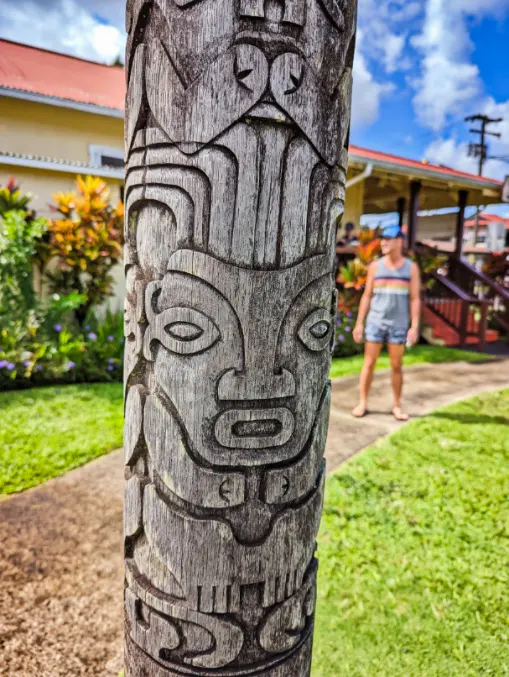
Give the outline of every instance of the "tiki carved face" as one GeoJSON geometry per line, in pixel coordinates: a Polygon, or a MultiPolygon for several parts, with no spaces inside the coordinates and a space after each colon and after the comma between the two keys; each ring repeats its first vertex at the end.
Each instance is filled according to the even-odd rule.
{"type": "MultiPolygon", "coordinates": [[[[247,43],[256,45],[270,61],[284,53],[291,52],[302,56],[320,77],[326,90],[330,93],[337,83],[338,64],[344,65],[354,32],[356,9],[356,0],[240,0],[234,4],[229,0],[155,0],[152,11],[154,23],[158,25],[158,34],[166,33],[166,46],[177,69],[187,84],[192,83],[203,71],[204,66],[211,63],[222,53],[236,44],[247,43]]],[[[128,11],[128,25],[136,21],[145,4],[142,0],[133,0],[128,11]]]]}
{"type": "Polygon", "coordinates": [[[145,356],[155,362],[154,370],[157,383],[168,397],[187,436],[191,450],[215,466],[256,466],[284,461],[298,456],[309,436],[328,371],[332,328],[331,301],[331,281],[327,257],[315,256],[287,269],[261,272],[237,267],[201,253],[181,249],[170,258],[168,271],[161,282],[153,282],[147,289],[146,305],[149,324],[145,336],[145,356]]]}

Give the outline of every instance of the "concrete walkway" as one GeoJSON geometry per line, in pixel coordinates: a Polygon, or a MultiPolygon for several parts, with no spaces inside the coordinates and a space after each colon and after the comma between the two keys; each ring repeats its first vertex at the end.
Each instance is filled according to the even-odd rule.
{"type": "MultiPolygon", "coordinates": [[[[0,677],[116,677],[122,664],[122,499],[123,473],[121,452],[115,452],[34,489],[0,502],[0,677]]],[[[373,414],[361,420],[353,419],[349,413],[357,398],[358,377],[334,380],[333,387],[331,423],[326,452],[329,471],[372,442],[399,426],[390,415],[390,375],[384,372],[376,374],[370,406],[373,414]]],[[[487,390],[509,387],[509,361],[486,364],[470,365],[460,363],[445,365],[425,365],[406,369],[406,404],[410,415],[420,416],[440,406],[487,390]]]]}

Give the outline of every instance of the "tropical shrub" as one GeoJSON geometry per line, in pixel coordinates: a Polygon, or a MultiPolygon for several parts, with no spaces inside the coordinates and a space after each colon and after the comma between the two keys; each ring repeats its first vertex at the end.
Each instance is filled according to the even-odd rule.
{"type": "Polygon", "coordinates": [[[338,310],[345,312],[350,312],[357,311],[364,289],[367,279],[367,274],[370,263],[380,257],[381,252],[379,235],[377,229],[361,228],[356,258],[347,262],[345,266],[341,266],[337,277],[338,289],[338,310]]]}
{"type": "Polygon", "coordinates": [[[115,205],[110,203],[110,189],[102,179],[88,176],[76,180],[76,191],[68,193],[56,193],[52,196],[56,204],[53,208],[57,216],[50,220],[46,253],[47,259],[55,259],[56,270],[45,271],[52,291],[64,295],[74,292],[83,294],[84,301],[76,310],[76,317],[82,327],[90,309],[101,304],[113,294],[113,278],[110,271],[122,259],[123,205],[120,201],[115,205]]]}
{"type": "Polygon", "coordinates": [[[507,286],[507,280],[509,277],[509,257],[507,252],[496,252],[490,254],[486,259],[482,268],[483,272],[503,286],[507,286]]]}
{"type": "Polygon", "coordinates": [[[122,377],[123,343],[123,313],[107,311],[104,316],[89,315],[83,328],[76,323],[72,313],[82,300],[78,295],[63,297],[55,296],[47,313],[42,320],[33,311],[22,321],[13,322],[0,331],[0,390],[28,387],[45,384],[99,381],[120,381],[122,377]]]}
{"type": "Polygon", "coordinates": [[[48,222],[37,217],[29,207],[31,196],[22,194],[13,181],[0,190],[0,389],[19,388],[42,384],[122,380],[123,313],[108,311],[100,313],[95,307],[111,294],[111,268],[121,257],[122,205],[111,206],[108,201],[109,192],[105,183],[97,179],[78,180],[76,193],[55,196],[61,218],[48,222]],[[35,265],[50,279],[53,293],[42,301],[36,296],[32,271],[35,265]],[[48,271],[50,259],[56,264],[56,270],[48,271]]]}
{"type": "Polygon", "coordinates": [[[333,357],[348,357],[362,352],[364,347],[353,340],[353,329],[355,325],[356,315],[351,311],[337,311],[334,338],[333,349],[332,353],[333,357]]]}
{"type": "Polygon", "coordinates": [[[30,195],[23,195],[12,179],[5,188],[0,189],[0,326],[25,316],[36,305],[33,277],[33,269],[42,239],[48,227],[47,220],[37,217],[33,211],[29,209],[30,195]]]}

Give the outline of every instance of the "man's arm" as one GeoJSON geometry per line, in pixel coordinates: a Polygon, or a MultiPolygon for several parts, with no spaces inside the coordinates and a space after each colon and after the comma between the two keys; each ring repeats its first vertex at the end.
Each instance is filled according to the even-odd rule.
{"type": "Polygon", "coordinates": [[[367,277],[366,286],[360,302],[356,324],[353,333],[354,340],[358,343],[362,341],[364,330],[364,323],[369,310],[374,288],[374,278],[377,266],[376,260],[369,265],[367,277]]]}
{"type": "Polygon", "coordinates": [[[421,310],[421,280],[419,266],[414,262],[411,268],[410,297],[410,305],[411,325],[407,337],[407,342],[413,345],[419,340],[419,330],[421,310]]]}

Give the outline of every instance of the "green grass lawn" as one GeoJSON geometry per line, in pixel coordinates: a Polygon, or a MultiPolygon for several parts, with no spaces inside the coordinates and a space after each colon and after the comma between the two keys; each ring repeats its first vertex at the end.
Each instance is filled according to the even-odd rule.
{"type": "Polygon", "coordinates": [[[498,393],[489,393],[443,409],[414,422],[365,451],[328,479],[323,521],[319,538],[319,589],[312,677],[465,677],[482,675],[509,676],[509,390],[498,393]]]}
{"type": "MultiPolygon", "coordinates": [[[[405,365],[410,365],[424,363],[437,363],[463,361],[474,362],[483,362],[490,358],[485,354],[460,350],[460,349],[426,345],[417,345],[406,352],[404,360],[405,365]]],[[[344,358],[337,358],[333,360],[330,373],[330,378],[359,374],[362,368],[363,360],[363,355],[355,355],[355,356],[344,358]]],[[[388,354],[384,352],[380,357],[377,363],[377,369],[386,369],[390,367],[390,363],[388,354]]]]}
{"type": "MultiPolygon", "coordinates": [[[[122,388],[120,384],[79,384],[81,385],[40,388],[22,391],[0,393],[0,414],[2,418],[0,429],[0,495],[24,490],[65,472],[122,445],[122,388]]],[[[447,348],[424,346],[416,346],[406,355],[405,364],[467,360],[477,361],[487,359],[483,355],[447,348]]],[[[334,359],[331,370],[331,378],[359,373],[362,366],[362,356],[334,359]]],[[[389,366],[387,355],[382,355],[377,368],[385,368],[389,366]]]]}
{"type": "Polygon", "coordinates": [[[121,384],[80,384],[0,393],[0,494],[9,494],[23,490],[48,480],[122,445],[122,432],[123,420],[121,384]]]}

